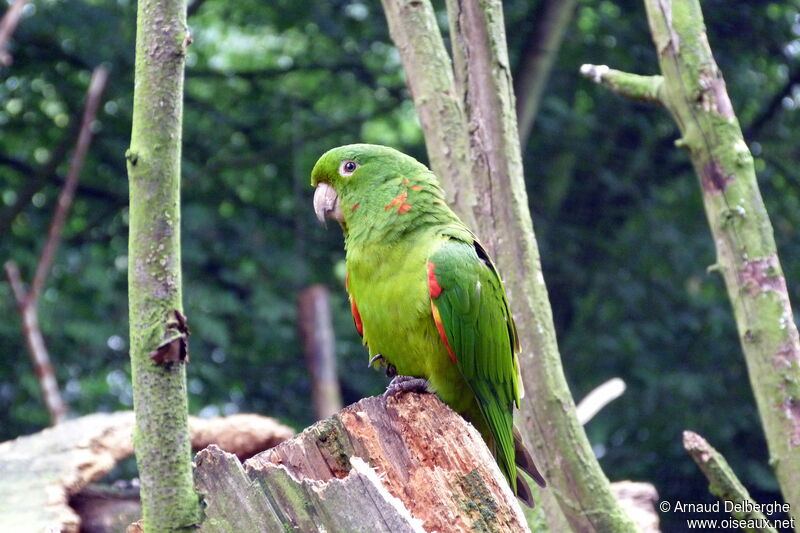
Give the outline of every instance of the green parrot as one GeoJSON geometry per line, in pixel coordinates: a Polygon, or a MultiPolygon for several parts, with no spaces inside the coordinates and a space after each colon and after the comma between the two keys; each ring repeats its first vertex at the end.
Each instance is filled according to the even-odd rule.
{"type": "Polygon", "coordinates": [[[365,144],[354,144],[331,149],[319,159],[312,170],[311,183],[315,187],[314,208],[320,223],[327,217],[337,220],[343,228],[346,252],[346,285],[355,325],[370,353],[370,365],[382,364],[393,379],[386,394],[415,390],[430,390],[479,430],[514,492],[523,501],[533,508],[530,488],[517,470],[517,465],[543,487],[545,483],[513,424],[513,409],[523,395],[518,356],[518,337],[501,278],[485,249],[446,203],[435,174],[415,159],[389,147],[365,144]]]}

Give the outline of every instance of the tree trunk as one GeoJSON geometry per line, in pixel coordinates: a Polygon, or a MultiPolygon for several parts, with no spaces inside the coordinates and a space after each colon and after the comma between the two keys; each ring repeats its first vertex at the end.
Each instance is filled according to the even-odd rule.
{"type": "Polygon", "coordinates": [[[408,85],[422,126],[431,167],[439,179],[446,193],[448,203],[469,227],[476,228],[473,210],[476,200],[472,181],[469,177],[470,165],[470,150],[462,99],[456,92],[452,63],[444,44],[430,0],[415,1],[401,0],[382,0],[383,6],[391,37],[400,54],[408,85]]]}
{"type": "Polygon", "coordinates": [[[433,395],[408,393],[386,399],[379,397],[367,398],[308,428],[299,436],[240,464],[235,458],[212,447],[197,454],[195,476],[206,505],[201,532],[256,531],[338,531],[379,533],[451,531],[529,532],[517,501],[478,432],[433,395]]]}
{"type": "Polygon", "coordinates": [[[383,0],[391,35],[401,55],[407,79],[424,128],[433,170],[440,176],[450,176],[442,185],[454,188],[455,210],[484,239],[504,275],[523,350],[521,358],[526,395],[522,409],[523,432],[551,487],[545,492],[556,496],[561,510],[554,508],[547,497],[542,505],[551,522],[557,524],[562,510],[572,528],[578,531],[632,531],[633,526],[612,495],[609,485],[597,462],[575,412],[575,407],[564,377],[525,190],[518,133],[500,1],[448,0],[455,69],[452,85],[440,70],[443,65],[450,66],[429,1],[383,0]],[[468,157],[451,157],[443,167],[433,153],[459,154],[466,143],[468,157]],[[443,115],[446,110],[448,120],[435,120],[443,115]]]}
{"type": "Polygon", "coordinates": [[[188,356],[186,323],[182,313],[180,249],[180,171],[183,77],[185,48],[191,41],[185,21],[186,7],[182,0],[138,0],[133,120],[131,146],[126,154],[130,184],[129,297],[131,358],[136,425],[134,443],[140,475],[145,531],[182,531],[201,522],[199,500],[193,489],[189,438],[185,367],[188,356]]]}
{"type": "Polygon", "coordinates": [[[645,0],[649,22],[663,76],[638,76],[588,64],[581,69],[586,75],[628,96],[662,104],[673,114],[683,136],[675,144],[687,148],[697,175],[708,221],[717,251],[717,263],[708,269],[722,272],[732,305],[751,383],[768,443],[770,459],[793,517],[800,519],[800,342],[774,240],[772,227],[758,188],[753,162],[729,99],[723,78],[710,49],[699,3],[695,0],[645,0]]]}
{"type": "Polygon", "coordinates": [[[303,340],[307,367],[311,381],[312,399],[316,416],[319,420],[330,417],[342,408],[342,403],[335,356],[335,342],[328,291],[323,285],[313,285],[302,290],[299,295],[297,304],[299,333],[303,340]]]}

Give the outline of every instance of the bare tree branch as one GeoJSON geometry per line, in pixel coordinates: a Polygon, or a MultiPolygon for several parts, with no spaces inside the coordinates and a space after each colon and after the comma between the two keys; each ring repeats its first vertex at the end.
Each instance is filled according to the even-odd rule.
{"type": "Polygon", "coordinates": [[[7,52],[6,47],[21,18],[22,12],[28,0],[16,0],[8,9],[0,21],[0,66],[9,66],[13,60],[12,56],[7,52]]]}
{"type": "Polygon", "coordinates": [[[603,383],[591,391],[580,401],[576,408],[577,415],[578,419],[583,426],[587,423],[601,410],[612,401],[620,397],[624,392],[626,388],[625,382],[622,379],[615,377],[603,383]]]}
{"type": "MultiPolygon", "coordinates": [[[[800,335],[794,320],[785,276],[781,267],[771,223],[759,189],[752,156],[746,144],[727,91],[724,79],[710,49],[699,0],[644,0],[663,80],[659,81],[658,99],[672,115],[682,134],[675,144],[686,148],[698,177],[706,214],[717,252],[717,262],[709,268],[721,272],[729,295],[751,383],[767,441],[772,465],[792,517],[797,520],[800,503],[800,419],[796,389],[786,385],[797,383],[800,375],[800,335]]],[[[614,76],[640,81],[657,79],[618,73],[614,76]]],[[[613,71],[607,70],[597,81],[601,82],[613,71]]]]}
{"type": "Polygon", "coordinates": [[[22,322],[23,333],[42,394],[44,403],[50,416],[51,421],[54,425],[62,422],[66,414],[66,407],[61,397],[55,376],[39,325],[35,302],[31,301],[23,286],[18,267],[12,259],[4,264],[7,277],[12,288],[13,293],[22,322]]]}
{"type": "Polygon", "coordinates": [[[38,262],[28,298],[35,303],[40,295],[55,255],[66,218],[74,196],[80,174],[92,137],[91,125],[95,118],[102,94],[108,78],[108,70],[104,67],[97,67],[93,73],[87,94],[87,98],[78,138],[67,176],[65,184],[59,196],[55,213],[48,232],[48,236],[38,262]]]}
{"type": "Polygon", "coordinates": [[[15,262],[10,260],[5,265],[5,271],[11,287],[22,322],[24,336],[40,386],[45,404],[53,424],[57,424],[63,420],[66,414],[66,407],[61,397],[53,369],[39,325],[37,312],[38,302],[55,255],[66,218],[74,196],[81,168],[92,138],[91,125],[96,115],[101,95],[108,77],[108,71],[103,67],[97,67],[94,71],[87,94],[85,109],[77,142],[66,181],[60,195],[46,241],[39,259],[30,289],[26,292],[23,286],[19,270],[15,262]]]}
{"type": "Polygon", "coordinates": [[[514,92],[516,96],[516,107],[519,126],[519,134],[521,146],[526,146],[548,78],[574,11],[577,0],[543,0],[533,17],[534,28],[524,48],[514,76],[514,92]]]}
{"type": "Polygon", "coordinates": [[[664,105],[664,77],[659,75],[643,76],[612,69],[605,65],[583,64],[580,69],[580,73],[585,77],[601,85],[605,86],[616,93],[632,100],[659,105],[664,105]]]}
{"type": "MultiPolygon", "coordinates": [[[[712,494],[723,501],[735,503],[737,509],[742,508],[753,509],[749,511],[733,511],[731,515],[740,520],[755,520],[769,525],[769,522],[750,496],[748,491],[736,476],[724,457],[702,437],[696,433],[687,430],[683,432],[683,446],[690,455],[709,481],[709,489],[712,494]]],[[[778,533],[775,528],[768,526],[746,530],[778,533]]]]}

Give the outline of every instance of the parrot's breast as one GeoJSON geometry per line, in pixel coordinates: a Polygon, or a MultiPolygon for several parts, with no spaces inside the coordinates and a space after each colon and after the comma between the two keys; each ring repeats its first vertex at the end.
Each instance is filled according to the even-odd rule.
{"type": "MultiPolygon", "coordinates": [[[[348,290],[357,307],[362,327],[364,341],[371,355],[382,354],[385,360],[396,367],[398,374],[426,378],[442,397],[442,383],[459,383],[464,380],[450,357],[433,320],[426,265],[427,259],[446,239],[436,234],[390,245],[347,246],[348,290]]],[[[441,398],[448,403],[449,398],[441,398]]]]}

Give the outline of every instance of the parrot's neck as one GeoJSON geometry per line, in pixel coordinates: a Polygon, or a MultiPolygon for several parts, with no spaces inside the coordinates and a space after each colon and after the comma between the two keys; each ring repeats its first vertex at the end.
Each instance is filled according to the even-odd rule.
{"type": "Polygon", "coordinates": [[[419,232],[426,233],[438,227],[461,223],[445,202],[442,189],[425,172],[409,177],[400,177],[388,180],[378,187],[370,190],[355,191],[342,197],[342,209],[344,217],[343,227],[346,247],[367,246],[372,248],[391,247],[419,232]]]}

